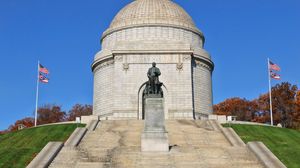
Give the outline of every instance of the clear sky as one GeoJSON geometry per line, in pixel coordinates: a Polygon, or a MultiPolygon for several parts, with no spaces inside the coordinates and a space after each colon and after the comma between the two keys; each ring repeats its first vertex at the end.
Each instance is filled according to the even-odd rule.
{"type": "MultiPolygon", "coordinates": [[[[0,0],[0,7],[0,130],[4,129],[17,120],[34,114],[37,65],[38,60],[51,71],[50,84],[40,86],[40,105],[48,103],[62,105],[64,110],[70,109],[75,103],[92,104],[93,86],[93,75],[90,67],[95,53],[100,50],[100,38],[102,33],[109,25],[114,16],[123,6],[132,1],[128,0],[91,0],[85,1],[77,0],[0,0]]],[[[286,81],[299,86],[300,73],[300,0],[294,0],[173,0],[184,8],[192,17],[199,28],[204,34],[206,38],[205,49],[211,53],[215,66],[213,76],[214,104],[230,97],[241,97],[249,99],[255,98],[260,94],[266,92],[268,88],[267,69],[267,56],[282,67],[282,81],[286,81]]]]}

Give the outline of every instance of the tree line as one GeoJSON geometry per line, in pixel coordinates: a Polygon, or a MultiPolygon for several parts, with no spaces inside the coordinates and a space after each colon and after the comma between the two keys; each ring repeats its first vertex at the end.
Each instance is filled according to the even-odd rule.
{"type": "MultiPolygon", "coordinates": [[[[69,121],[73,121],[78,117],[83,116],[92,115],[92,105],[88,105],[76,104],[67,112],[62,110],[62,106],[53,104],[48,104],[40,107],[39,107],[37,112],[38,114],[37,121],[37,125],[41,125],[46,124],[61,122],[69,121]]],[[[24,126],[26,128],[33,127],[35,121],[33,117],[27,117],[20,120],[18,120],[13,124],[9,126],[9,128],[3,131],[0,131],[0,134],[11,132],[18,130],[20,125],[24,126]]]]}
{"type": "MultiPolygon", "coordinates": [[[[248,100],[244,98],[235,97],[227,99],[220,103],[213,106],[214,113],[218,115],[236,116],[238,120],[243,121],[247,121],[263,123],[270,123],[270,103],[269,92],[261,95],[257,98],[253,100],[248,100]]],[[[280,123],[283,127],[299,129],[300,127],[300,91],[296,85],[293,85],[287,82],[283,82],[272,87],[272,98],[273,116],[273,120],[276,125],[280,123]]]]}
{"type": "MultiPolygon", "coordinates": [[[[257,98],[253,100],[248,100],[244,98],[235,97],[233,98],[229,98],[222,102],[213,106],[214,114],[221,115],[233,116],[237,116],[237,120],[243,121],[247,121],[263,123],[270,123],[270,109],[269,92],[261,95],[257,98]]],[[[300,91],[296,85],[293,85],[287,82],[284,82],[273,87],[272,88],[273,119],[275,125],[280,123],[283,127],[300,129],[300,91]]],[[[74,121],[76,117],[90,115],[92,115],[92,105],[88,105],[76,104],[67,112],[62,110],[62,106],[56,105],[51,105],[47,104],[38,108],[38,116],[37,123],[38,125],[61,122],[68,121],[74,121]]],[[[1,134],[18,130],[18,126],[22,125],[26,127],[34,127],[34,118],[28,117],[17,121],[13,124],[6,130],[0,131],[0,135],[1,134]]]]}

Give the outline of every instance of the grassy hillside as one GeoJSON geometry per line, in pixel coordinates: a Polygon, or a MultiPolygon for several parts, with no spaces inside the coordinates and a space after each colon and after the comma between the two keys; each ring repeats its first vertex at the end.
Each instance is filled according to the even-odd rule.
{"type": "MultiPolygon", "coordinates": [[[[0,167],[11,168],[9,167],[17,168],[26,167],[30,162],[49,141],[66,141],[72,132],[76,129],[77,125],[75,124],[65,124],[61,125],[52,125],[39,127],[35,128],[25,129],[17,132],[9,133],[0,136],[0,167]]],[[[82,126],[84,125],[79,125],[82,126]]]]}
{"type": "Polygon", "coordinates": [[[261,141],[289,168],[300,168],[300,131],[282,128],[270,127],[266,126],[248,125],[233,124],[231,126],[241,138],[245,143],[252,141],[261,141]]]}

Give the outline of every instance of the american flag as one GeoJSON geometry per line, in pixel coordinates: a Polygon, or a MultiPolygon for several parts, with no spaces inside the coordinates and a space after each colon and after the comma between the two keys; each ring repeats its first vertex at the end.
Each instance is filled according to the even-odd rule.
{"type": "Polygon", "coordinates": [[[278,65],[273,63],[274,62],[269,61],[269,68],[270,70],[279,71],[281,70],[279,66],[278,65]]]}
{"type": "Polygon", "coordinates": [[[40,64],[39,65],[39,72],[41,72],[45,74],[49,74],[49,70],[40,64]]]}

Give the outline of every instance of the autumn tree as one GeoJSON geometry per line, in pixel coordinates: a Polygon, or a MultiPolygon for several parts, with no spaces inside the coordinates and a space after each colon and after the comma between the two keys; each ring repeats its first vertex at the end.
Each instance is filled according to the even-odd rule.
{"type": "Polygon", "coordinates": [[[272,101],[273,113],[275,117],[279,116],[280,118],[280,122],[283,126],[284,127],[292,127],[293,118],[293,114],[296,110],[296,96],[297,90],[298,90],[296,85],[291,85],[291,84],[287,82],[283,82],[283,83],[275,85],[272,89],[272,101]]]}
{"type": "Polygon", "coordinates": [[[66,114],[63,110],[62,112],[61,106],[53,105],[45,105],[39,108],[38,109],[38,125],[52,123],[60,122],[65,121],[66,117],[66,114]]]}
{"type": "Polygon", "coordinates": [[[20,119],[22,120],[17,120],[15,123],[8,128],[7,132],[17,131],[19,126],[22,125],[26,128],[33,127],[34,125],[34,118],[26,117],[28,118],[20,119]]]}
{"type": "Polygon", "coordinates": [[[70,111],[68,113],[68,119],[66,120],[73,121],[74,121],[76,117],[85,116],[92,115],[92,105],[85,105],[77,104],[75,105],[74,105],[70,111]]]}
{"type": "MultiPolygon", "coordinates": [[[[73,106],[71,110],[69,110],[68,114],[62,110],[61,106],[47,104],[49,105],[45,105],[38,108],[38,113],[37,124],[40,125],[44,124],[61,122],[66,121],[74,121],[76,117],[90,115],[92,115],[92,105],[85,105],[77,104],[73,106]]],[[[2,131],[0,131],[0,134],[4,134],[10,132],[18,130],[19,125],[23,125],[26,128],[33,127],[34,125],[34,118],[27,117],[27,118],[22,119],[17,121],[7,129],[2,131]]]]}
{"type": "MultiPolygon", "coordinates": [[[[285,127],[292,127],[294,118],[293,116],[296,111],[296,98],[295,96],[297,91],[297,87],[296,85],[292,85],[288,82],[284,82],[280,84],[275,85],[277,86],[272,87],[272,101],[273,117],[273,121],[275,125],[279,123],[280,123],[285,127]]],[[[265,115],[261,117],[257,118],[254,119],[254,121],[270,122],[271,118],[270,117],[270,102],[269,93],[265,93],[267,94],[260,95],[260,96],[256,101],[258,105],[259,111],[261,111],[265,113],[265,115]]]]}
{"type": "Polygon", "coordinates": [[[5,134],[9,132],[7,129],[5,130],[0,131],[0,135],[3,134],[5,134]]]}
{"type": "Polygon", "coordinates": [[[253,117],[253,116],[257,109],[257,105],[254,102],[243,99],[236,97],[234,98],[226,99],[226,100],[218,104],[213,106],[214,112],[215,114],[220,115],[230,115],[237,116],[238,121],[239,120],[246,121],[251,121],[253,117]]]}
{"type": "MultiPolygon", "coordinates": [[[[272,88],[272,100],[273,116],[273,120],[275,125],[281,123],[285,127],[291,127],[293,128],[300,127],[300,91],[298,90],[296,85],[292,85],[288,82],[284,82],[276,85],[272,88]]],[[[225,101],[218,104],[214,106],[214,113],[218,115],[236,115],[238,120],[259,122],[263,123],[270,122],[271,118],[270,117],[270,102],[269,93],[259,95],[259,98],[252,101],[247,101],[249,100],[238,98],[234,98],[226,99],[225,101]],[[257,112],[264,114],[265,115],[253,115],[257,112]]]]}
{"type": "MultiPolygon", "coordinates": [[[[258,112],[262,112],[264,114],[261,116],[254,116],[253,120],[251,121],[262,123],[270,123],[271,121],[270,112],[270,108],[269,93],[264,94],[260,95],[258,99],[252,100],[257,103],[258,108],[258,112]]],[[[279,123],[280,121],[280,116],[275,113],[273,115],[273,119],[274,123],[279,123]]]]}
{"type": "Polygon", "coordinates": [[[300,90],[298,90],[296,96],[296,109],[292,115],[293,119],[292,124],[293,128],[298,128],[299,130],[300,126],[300,90]]]}

